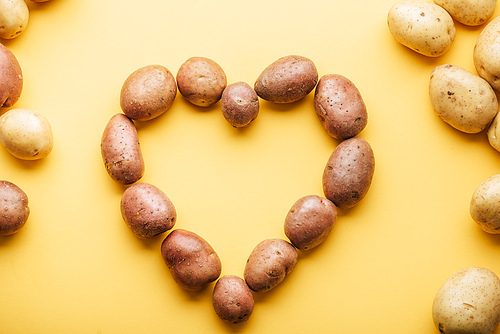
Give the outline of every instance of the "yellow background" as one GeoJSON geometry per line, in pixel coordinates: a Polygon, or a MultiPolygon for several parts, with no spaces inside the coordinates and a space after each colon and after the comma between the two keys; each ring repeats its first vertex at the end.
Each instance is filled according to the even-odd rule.
{"type": "MultiPolygon", "coordinates": [[[[469,204],[473,191],[484,179],[500,172],[500,154],[489,146],[485,133],[474,135],[461,134],[437,118],[430,106],[427,89],[431,69],[438,65],[451,62],[475,73],[471,54],[481,27],[469,28],[456,22],[457,36],[448,54],[436,59],[423,57],[396,43],[387,28],[386,17],[395,0],[311,1],[286,1],[260,0],[168,1],[55,0],[41,4],[30,3],[30,23],[18,39],[2,42],[14,52],[22,67],[25,81],[22,95],[15,107],[38,110],[50,120],[54,136],[54,150],[46,159],[34,162],[19,161],[0,147],[0,178],[14,182],[29,195],[31,214],[25,227],[16,235],[0,238],[0,333],[332,333],[436,333],[430,309],[437,289],[453,272],[468,266],[483,266],[500,274],[500,236],[484,234],[469,216],[469,204]],[[122,221],[118,203],[125,188],[113,182],[104,169],[99,149],[102,132],[111,115],[121,112],[118,95],[126,77],[140,67],[152,64],[164,65],[175,75],[180,65],[191,56],[206,56],[221,64],[230,82],[245,81],[252,85],[262,70],[273,61],[290,53],[306,56],[315,62],[320,76],[332,73],[343,74],[356,84],[367,106],[370,121],[360,136],[369,141],[377,158],[373,185],[364,200],[353,209],[339,211],[338,221],[327,241],[316,249],[301,253],[297,266],[284,283],[268,293],[255,295],[255,311],[247,323],[229,326],[217,318],[211,304],[212,285],[198,293],[185,292],[175,284],[158,251],[165,234],[146,241],[135,238],[122,221]]],[[[316,117],[313,106],[313,94],[291,105],[276,105],[261,101],[260,115],[247,130],[235,130],[222,117],[219,104],[207,110],[192,106],[178,94],[171,109],[158,119],[137,124],[147,169],[142,181],[152,183],[164,191],[175,204],[179,218],[175,227],[191,230],[206,239],[218,253],[223,264],[222,274],[242,275],[245,262],[253,247],[266,238],[283,237],[283,219],[296,199],[309,194],[322,195],[321,177],[326,161],[338,142],[327,136],[316,117]]]]}

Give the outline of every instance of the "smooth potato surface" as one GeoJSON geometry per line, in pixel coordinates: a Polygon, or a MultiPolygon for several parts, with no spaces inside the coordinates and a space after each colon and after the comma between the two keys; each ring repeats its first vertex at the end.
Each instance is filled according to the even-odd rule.
{"type": "Polygon", "coordinates": [[[500,40],[498,37],[498,32],[500,28],[500,16],[498,16],[488,23],[478,36],[473,52],[473,61],[478,75],[490,83],[490,84],[496,91],[500,91],[500,40]]]}
{"type": "Polygon", "coordinates": [[[8,181],[0,181],[0,236],[5,236],[14,234],[24,227],[28,219],[30,212],[28,205],[28,197],[24,191],[16,185],[8,181]]]}
{"type": "Polygon", "coordinates": [[[249,126],[255,119],[258,115],[259,111],[259,100],[255,91],[251,86],[244,82],[237,82],[229,85],[225,88],[222,94],[221,103],[222,113],[224,117],[233,127],[240,128],[249,126]]]}
{"type": "Polygon", "coordinates": [[[492,234],[500,234],[500,206],[498,205],[500,202],[500,173],[487,178],[477,187],[472,196],[470,204],[470,214],[473,220],[486,232],[492,234]]]}
{"type": "Polygon", "coordinates": [[[17,37],[23,33],[26,28],[28,24],[29,18],[29,10],[24,0],[0,0],[0,38],[7,39],[12,39],[17,37]]]}
{"type": "Polygon", "coordinates": [[[6,47],[2,44],[0,44],[0,107],[11,107],[18,101],[21,95],[23,86],[23,77],[21,67],[15,55],[6,47]]]}
{"type": "Polygon", "coordinates": [[[212,303],[215,311],[219,318],[228,323],[235,324],[247,321],[250,317],[254,308],[254,299],[251,291],[243,279],[234,275],[225,275],[218,280],[214,288],[212,296],[212,303]]]}
{"type": "Polygon", "coordinates": [[[477,26],[485,23],[493,16],[497,0],[434,0],[434,3],[444,8],[454,19],[463,24],[471,26],[477,26]]]}

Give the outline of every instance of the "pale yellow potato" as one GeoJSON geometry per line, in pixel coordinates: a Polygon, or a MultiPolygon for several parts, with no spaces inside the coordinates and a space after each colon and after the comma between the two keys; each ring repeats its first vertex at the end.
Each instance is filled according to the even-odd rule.
{"type": "Polygon", "coordinates": [[[23,33],[26,28],[28,24],[29,18],[29,10],[24,0],[0,0],[0,38],[7,39],[12,39],[18,36],[23,33]]]}
{"type": "Polygon", "coordinates": [[[495,90],[500,91],[500,39],[498,39],[500,27],[500,16],[498,16],[488,23],[478,36],[473,52],[473,61],[478,75],[488,81],[495,90]]]}
{"type": "Polygon", "coordinates": [[[466,334],[489,334],[493,332],[500,321],[500,280],[496,274],[489,269],[476,267],[469,267],[460,270],[451,275],[443,284],[439,289],[434,298],[432,309],[432,313],[434,324],[440,333],[449,334],[455,333],[466,334]]]}
{"type": "Polygon", "coordinates": [[[497,113],[497,115],[494,119],[492,123],[490,125],[487,132],[487,137],[490,145],[496,150],[500,152],[500,113],[497,113]]]}
{"type": "Polygon", "coordinates": [[[434,3],[444,8],[456,21],[469,26],[478,26],[485,23],[487,21],[492,17],[496,6],[496,0],[434,0],[434,3]]]}
{"type": "Polygon", "coordinates": [[[500,203],[500,173],[489,177],[482,182],[476,189],[473,194],[470,204],[470,214],[473,220],[486,232],[492,234],[500,234],[500,206],[497,204],[500,203]]]}
{"type": "Polygon", "coordinates": [[[8,151],[10,153],[17,158],[25,160],[36,160],[44,158],[52,151],[53,145],[53,136],[51,126],[48,120],[39,112],[31,110],[18,108],[9,110],[0,117],[0,141],[8,151]]]}
{"type": "Polygon", "coordinates": [[[387,21],[389,29],[397,42],[421,54],[431,57],[437,57],[446,53],[450,48],[455,38],[456,32],[454,22],[450,14],[441,7],[433,3],[420,0],[403,0],[392,6],[388,14],[387,21]]]}
{"type": "Polygon", "coordinates": [[[458,130],[467,133],[478,133],[487,128],[498,112],[498,101],[495,93],[487,81],[476,75],[458,66],[446,64],[435,67],[432,71],[429,83],[429,96],[432,107],[436,113],[442,120],[458,130]]]}

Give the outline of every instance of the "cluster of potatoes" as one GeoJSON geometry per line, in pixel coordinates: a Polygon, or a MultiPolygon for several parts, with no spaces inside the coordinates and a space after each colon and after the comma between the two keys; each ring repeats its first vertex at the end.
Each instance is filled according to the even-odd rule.
{"type": "Polygon", "coordinates": [[[243,81],[227,85],[225,72],[215,61],[204,57],[192,57],[181,65],[175,78],[168,69],[160,65],[151,65],[140,68],[129,75],[123,84],[120,95],[120,105],[123,112],[113,115],[105,127],[101,139],[101,153],[106,171],[114,181],[127,186],[120,201],[121,214],[126,225],[138,238],[150,238],[173,229],[177,219],[175,207],[166,194],[153,185],[139,181],[146,170],[141,151],[135,122],[151,120],[165,113],[171,106],[178,91],[186,100],[199,107],[208,107],[220,101],[223,116],[233,127],[245,127],[250,125],[259,113],[259,98],[276,103],[290,103],[302,99],[315,89],[314,106],[319,120],[329,135],[341,141],[329,158],[323,173],[323,188],[325,196],[307,195],[295,202],[285,217],[284,231],[289,241],[278,238],[267,239],[258,244],[248,257],[243,276],[227,275],[221,277],[222,265],[219,257],[210,244],[196,233],[183,229],[174,229],[166,236],[161,245],[161,254],[175,282],[182,288],[189,291],[198,291],[216,280],[212,296],[213,309],[221,319],[229,323],[240,323],[248,320],[254,309],[253,292],[266,292],[278,286],[293,270],[298,260],[299,252],[314,248],[326,240],[337,220],[337,208],[351,208],[364,198],[371,184],[375,166],[374,154],[368,142],[357,136],[367,124],[367,110],[360,93],[354,84],[344,76],[332,73],[319,78],[315,64],[307,57],[292,55],[280,58],[265,68],[252,87],[243,81]]]}
{"type": "MultiPolygon", "coordinates": [[[[0,38],[5,39],[13,39],[21,35],[25,30],[28,24],[29,20],[29,9],[25,1],[26,0],[0,0],[0,38]]],[[[37,3],[41,2],[46,2],[50,0],[30,0],[37,3]]]]}
{"type": "MultiPolygon", "coordinates": [[[[404,0],[397,3],[390,9],[387,20],[390,32],[399,43],[425,56],[434,57],[441,56],[449,50],[454,40],[456,32],[454,20],[466,25],[473,26],[486,25],[479,35],[473,51],[473,59],[477,74],[472,73],[457,65],[445,64],[435,67],[430,74],[429,87],[429,97],[433,109],[440,119],[461,132],[473,134],[486,130],[489,142],[494,149],[500,152],[500,118],[497,94],[500,90],[500,17],[495,18],[486,24],[492,17],[496,6],[496,0],[434,0],[434,3],[418,0],[404,0]]],[[[442,333],[492,333],[500,322],[500,280],[494,272],[485,268],[469,267],[460,270],[450,276],[439,289],[433,302],[432,313],[436,328],[442,333]]],[[[470,213],[474,221],[486,232],[500,235],[500,175],[495,175],[483,181],[473,194],[470,204],[470,213]]]]}

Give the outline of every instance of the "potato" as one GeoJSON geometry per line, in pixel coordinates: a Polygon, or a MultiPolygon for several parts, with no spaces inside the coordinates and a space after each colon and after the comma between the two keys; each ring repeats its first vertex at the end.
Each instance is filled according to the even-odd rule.
{"type": "Polygon", "coordinates": [[[173,228],[175,224],[177,215],[174,205],[164,192],[153,185],[146,183],[136,183],[127,188],[123,193],[120,204],[120,208],[123,219],[126,224],[138,238],[151,238],[173,228]]]}
{"type": "Polygon", "coordinates": [[[8,151],[10,153],[17,158],[25,160],[36,160],[44,158],[52,151],[53,145],[53,136],[51,126],[47,119],[40,113],[36,111],[25,109],[12,109],[0,116],[0,141],[8,151]]]}
{"type": "Polygon", "coordinates": [[[423,55],[430,57],[437,57],[446,53],[450,48],[455,38],[456,30],[452,17],[441,7],[435,4],[420,0],[403,0],[392,6],[388,14],[387,21],[389,29],[391,33],[397,42],[423,55]]]}
{"type": "Polygon", "coordinates": [[[219,318],[228,323],[233,324],[245,322],[250,318],[254,308],[254,299],[251,291],[243,279],[234,275],[225,275],[218,280],[214,288],[212,296],[212,303],[215,311],[219,318]]]}
{"type": "Polygon", "coordinates": [[[485,23],[487,21],[492,17],[496,6],[496,0],[434,0],[434,3],[444,8],[456,21],[469,26],[478,26],[485,23]]]}
{"type": "Polygon", "coordinates": [[[282,282],[291,272],[294,268],[298,260],[298,254],[296,249],[287,241],[280,239],[267,239],[258,244],[251,253],[247,261],[244,271],[244,278],[250,289],[256,292],[266,292],[274,288],[282,282]]]}
{"type": "Polygon", "coordinates": [[[489,144],[496,150],[500,152],[500,113],[497,113],[497,114],[490,125],[487,132],[487,136],[489,144]]]}
{"type": "Polygon", "coordinates": [[[337,139],[345,139],[353,137],[360,133],[366,127],[368,116],[366,107],[360,93],[354,84],[347,78],[341,75],[335,74],[329,74],[321,77],[315,90],[314,105],[316,113],[321,123],[329,135],[337,139]]]}
{"type": "Polygon", "coordinates": [[[125,115],[133,120],[144,121],[150,120],[159,116],[166,112],[171,106],[177,94],[177,86],[174,77],[168,69],[160,65],[150,65],[138,69],[128,76],[122,87],[120,95],[120,106],[125,115]]]}
{"type": "Polygon", "coordinates": [[[476,75],[458,66],[447,64],[436,67],[432,70],[429,83],[429,96],[432,107],[436,113],[442,120],[458,130],[467,133],[478,133],[484,130],[491,122],[498,112],[498,101],[495,93],[487,81],[476,75]]]}
{"type": "Polygon", "coordinates": [[[222,113],[224,117],[233,127],[240,128],[249,126],[255,119],[258,115],[259,111],[259,100],[257,94],[251,86],[244,82],[236,82],[227,86],[222,93],[221,102],[222,113]]]}
{"type": "Polygon", "coordinates": [[[21,67],[17,59],[9,49],[2,44],[0,44],[0,107],[11,107],[18,101],[21,95],[23,86],[23,79],[21,67]]]}
{"type": "Polygon", "coordinates": [[[486,232],[492,234],[500,234],[500,207],[498,204],[500,201],[500,173],[487,178],[477,187],[472,196],[470,204],[470,214],[473,220],[486,232]]]}
{"type": "Polygon", "coordinates": [[[222,267],[220,259],[209,243],[195,233],[186,230],[176,229],[167,236],[162,243],[161,248],[161,253],[164,260],[170,271],[175,282],[184,289],[190,291],[198,291],[204,288],[208,284],[216,280],[220,276],[222,267]]]}
{"type": "Polygon", "coordinates": [[[342,142],[336,147],[328,161],[323,174],[323,188],[325,197],[334,203],[337,207],[344,208],[351,208],[360,202],[365,196],[368,191],[372,181],[375,167],[375,161],[373,152],[371,147],[367,141],[359,137],[353,137],[342,142]]]}
{"type": "Polygon", "coordinates": [[[227,78],[224,71],[219,64],[209,58],[201,57],[191,57],[180,66],[176,78],[179,91],[184,98],[195,105],[203,107],[208,107],[218,102],[221,98],[223,91],[227,84],[227,78]]]}
{"type": "Polygon", "coordinates": [[[481,32],[477,38],[473,52],[473,60],[475,68],[479,76],[488,81],[495,90],[500,91],[500,62],[497,61],[500,57],[500,39],[498,39],[498,32],[500,29],[500,16],[498,16],[489,22],[481,32]]]}
{"type": "Polygon", "coordinates": [[[7,39],[12,39],[18,36],[23,33],[26,28],[28,24],[29,18],[29,10],[24,0],[0,0],[0,38],[7,39]]]}
{"type": "Polygon", "coordinates": [[[25,192],[16,185],[8,181],[0,181],[0,236],[5,236],[14,234],[24,227],[30,214],[30,210],[28,206],[28,198],[25,192]]]}
{"type": "Polygon", "coordinates": [[[439,289],[434,299],[432,307],[432,314],[434,323],[439,332],[450,334],[454,333],[469,334],[489,334],[493,332],[500,321],[500,280],[495,273],[488,269],[476,267],[467,267],[456,272],[449,277],[439,289]]]}
{"type": "Polygon", "coordinates": [[[115,114],[109,121],[104,129],[101,141],[101,153],[106,170],[112,179],[117,182],[125,185],[134,183],[143,177],[145,169],[144,161],[140,147],[137,130],[132,120],[122,114],[115,114]]]}
{"type": "Polygon", "coordinates": [[[264,69],[255,82],[254,88],[258,96],[267,101],[277,103],[289,103],[297,101],[308,95],[314,88],[318,81],[318,73],[315,64],[309,59],[305,57],[296,55],[288,55],[277,60],[264,69]]]}

